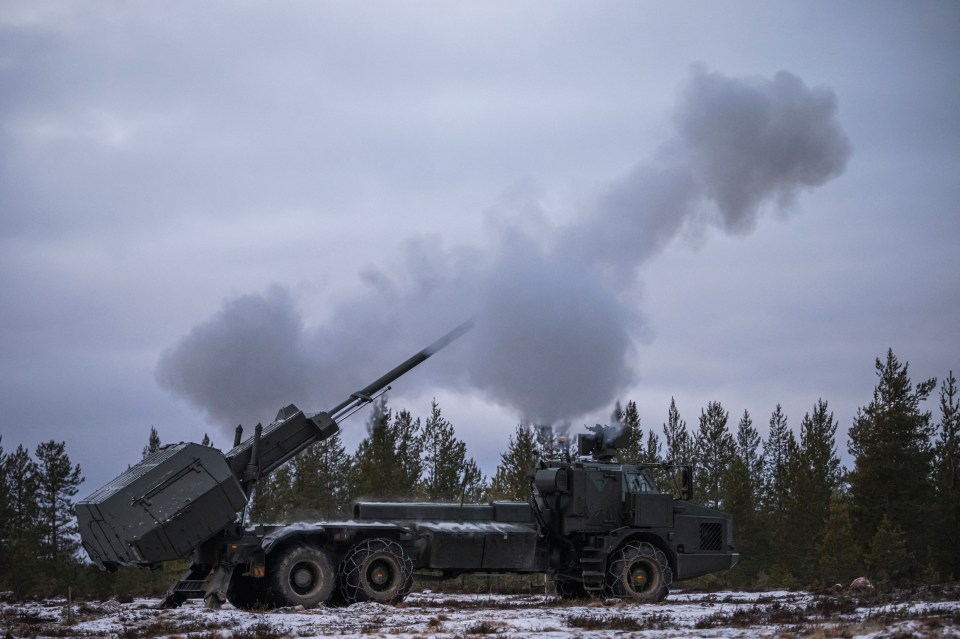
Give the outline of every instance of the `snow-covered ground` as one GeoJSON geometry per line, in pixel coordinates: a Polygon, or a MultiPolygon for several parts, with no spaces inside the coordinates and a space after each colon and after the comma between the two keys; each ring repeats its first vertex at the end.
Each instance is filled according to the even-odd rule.
{"type": "Polygon", "coordinates": [[[631,605],[616,601],[563,602],[546,596],[438,594],[427,591],[411,594],[403,604],[395,607],[369,603],[311,610],[282,609],[258,612],[239,611],[228,605],[217,611],[204,609],[198,601],[189,602],[177,610],[156,610],[156,600],[141,599],[124,605],[115,601],[76,603],[69,607],[64,600],[33,603],[0,603],[0,635],[4,637],[117,637],[123,639],[181,637],[192,639],[268,639],[280,637],[409,638],[529,637],[598,639],[609,637],[778,637],[789,636],[840,637],[960,637],[960,600],[951,600],[874,604],[845,597],[821,597],[802,592],[765,592],[672,593],[667,601],[654,605],[631,605]]]}

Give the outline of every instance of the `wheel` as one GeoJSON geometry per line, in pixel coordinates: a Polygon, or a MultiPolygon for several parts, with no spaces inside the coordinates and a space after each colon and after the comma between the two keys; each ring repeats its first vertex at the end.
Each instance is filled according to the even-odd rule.
{"type": "Polygon", "coordinates": [[[413,584],[413,565],[411,560],[399,544],[391,540],[379,538],[364,541],[353,547],[344,558],[340,572],[341,591],[348,603],[370,601],[387,604],[399,602],[409,594],[413,584]]]}
{"type": "Polygon", "coordinates": [[[609,561],[606,579],[606,592],[611,596],[638,602],[654,602],[662,600],[667,595],[672,578],[672,572],[666,560],[666,555],[646,542],[629,542],[612,554],[609,561]]]}
{"type": "Polygon", "coordinates": [[[330,598],[336,584],[335,573],[327,554],[318,548],[310,546],[291,546],[272,557],[268,566],[268,581],[274,604],[278,606],[293,606],[302,605],[306,608],[313,608],[330,598]]]}
{"type": "Polygon", "coordinates": [[[240,575],[243,567],[238,567],[235,571],[227,591],[227,599],[234,607],[244,610],[262,609],[271,606],[268,595],[266,579],[240,575]]]}
{"type": "Polygon", "coordinates": [[[589,597],[582,581],[577,580],[557,579],[555,581],[556,595],[562,599],[583,599],[589,597]]]}
{"type": "Polygon", "coordinates": [[[657,594],[656,601],[662,601],[667,597],[670,591],[670,585],[673,579],[673,573],[671,568],[668,565],[664,570],[664,582],[657,594]]]}

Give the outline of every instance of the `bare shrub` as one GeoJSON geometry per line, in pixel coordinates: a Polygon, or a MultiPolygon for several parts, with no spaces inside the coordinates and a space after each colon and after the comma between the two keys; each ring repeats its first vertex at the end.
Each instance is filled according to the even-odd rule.
{"type": "Polygon", "coordinates": [[[478,635],[496,634],[502,630],[495,624],[486,620],[480,620],[482,621],[470,625],[464,628],[464,634],[478,635]]]}

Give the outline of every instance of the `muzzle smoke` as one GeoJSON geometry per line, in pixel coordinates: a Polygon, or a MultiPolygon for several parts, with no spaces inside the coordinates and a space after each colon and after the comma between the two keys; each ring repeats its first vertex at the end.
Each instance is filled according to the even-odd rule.
{"type": "Polygon", "coordinates": [[[402,385],[426,384],[479,393],[537,423],[553,423],[607,407],[637,379],[632,349],[644,321],[634,300],[623,295],[635,285],[640,267],[683,231],[712,225],[730,233],[747,234],[767,208],[784,209],[802,190],[817,187],[842,174],[852,150],[836,116],[836,100],[829,88],[808,88],[798,77],[783,71],[771,78],[736,79],[695,67],[673,115],[674,134],[654,156],[599,191],[578,217],[563,225],[550,224],[539,212],[536,195],[516,194],[507,208],[513,212],[490,220],[487,237],[475,245],[447,248],[436,238],[412,238],[405,243],[392,269],[373,269],[363,274],[364,287],[360,295],[336,309],[323,325],[307,326],[289,293],[281,287],[227,301],[221,310],[160,356],[157,380],[226,426],[269,419],[285,402],[319,410],[343,397],[469,317],[476,317],[476,330],[449,348],[457,352],[413,372],[402,385]]]}

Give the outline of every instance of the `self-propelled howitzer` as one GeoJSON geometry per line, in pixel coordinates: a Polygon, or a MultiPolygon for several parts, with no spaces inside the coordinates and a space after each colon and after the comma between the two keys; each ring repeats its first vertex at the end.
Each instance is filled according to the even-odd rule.
{"type": "Polygon", "coordinates": [[[162,605],[175,607],[189,598],[204,598],[208,606],[217,606],[226,601],[241,609],[268,606],[315,606],[336,601],[398,603],[411,591],[414,576],[449,578],[464,574],[545,573],[560,597],[611,596],[637,602],[654,602],[666,597],[673,583],[733,567],[738,561],[730,515],[692,503],[692,468],[688,466],[631,464],[618,462],[627,437],[619,428],[596,426],[578,437],[578,449],[539,461],[530,471],[531,493],[528,502],[450,503],[400,503],[356,502],[349,520],[244,525],[238,514],[246,505],[254,483],[311,444],[335,433],[341,420],[385,390],[395,380],[469,329],[464,324],[327,412],[307,415],[292,405],[281,410],[276,421],[226,453],[195,444],[165,446],[80,503],[77,508],[83,545],[94,561],[108,570],[119,565],[157,566],[166,560],[194,556],[189,570],[169,592],[162,605]],[[672,478],[675,490],[661,493],[656,477],[672,478]]]}

